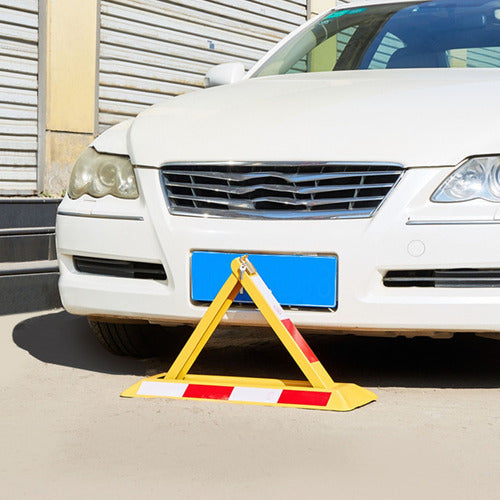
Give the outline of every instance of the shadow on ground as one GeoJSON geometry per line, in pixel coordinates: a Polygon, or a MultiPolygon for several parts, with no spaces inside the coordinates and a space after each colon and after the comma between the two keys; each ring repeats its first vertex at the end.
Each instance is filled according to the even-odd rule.
{"type": "Polygon", "coordinates": [[[143,375],[145,368],[145,361],[117,357],[104,350],[92,335],[88,324],[85,318],[71,315],[65,312],[57,312],[31,318],[21,322],[13,330],[13,340],[17,346],[27,351],[34,357],[44,362],[98,372],[114,374],[130,374],[143,375]]]}
{"type": "MultiPolygon", "coordinates": [[[[306,338],[325,367],[336,381],[354,382],[366,386],[453,388],[500,388],[500,341],[478,338],[471,334],[460,334],[449,340],[390,338],[370,338],[350,336],[333,336],[321,334],[306,334],[306,338]]],[[[65,312],[58,312],[25,320],[14,327],[13,338],[15,343],[40,361],[104,373],[119,374],[150,375],[166,371],[187,339],[185,334],[170,335],[162,329],[157,329],[155,333],[159,357],[148,361],[122,358],[107,353],[94,338],[84,318],[72,316],[65,312]]],[[[302,378],[300,372],[270,329],[225,328],[216,332],[193,367],[193,373],[284,378],[302,378]]]]}

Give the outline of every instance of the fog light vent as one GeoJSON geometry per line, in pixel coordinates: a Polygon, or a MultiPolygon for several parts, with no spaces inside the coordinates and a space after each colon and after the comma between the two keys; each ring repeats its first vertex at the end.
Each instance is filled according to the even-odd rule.
{"type": "Polygon", "coordinates": [[[384,277],[383,282],[386,287],[424,287],[447,288],[487,288],[500,287],[500,269],[449,269],[447,270],[416,270],[388,271],[384,277]]]}
{"type": "Polygon", "coordinates": [[[167,280],[166,273],[162,265],[149,263],[97,258],[84,257],[74,256],[74,265],[76,270],[80,272],[94,274],[117,277],[141,279],[162,280],[167,280]]]}

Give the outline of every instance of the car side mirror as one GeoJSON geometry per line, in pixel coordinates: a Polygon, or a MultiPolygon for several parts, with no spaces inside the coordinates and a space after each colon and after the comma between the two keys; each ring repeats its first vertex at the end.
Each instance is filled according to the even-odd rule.
{"type": "Polygon", "coordinates": [[[242,80],[245,75],[245,68],[242,62],[235,62],[233,63],[226,63],[218,65],[210,69],[206,75],[204,81],[205,88],[206,88],[235,83],[242,80]]]}

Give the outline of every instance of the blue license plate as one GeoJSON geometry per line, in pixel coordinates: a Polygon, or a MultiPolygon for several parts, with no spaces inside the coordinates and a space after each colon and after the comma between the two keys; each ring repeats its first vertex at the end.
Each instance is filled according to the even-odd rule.
{"type": "MultiPolygon", "coordinates": [[[[336,256],[280,255],[249,254],[249,258],[280,304],[286,306],[325,308],[337,308],[337,285],[338,261],[336,256]]],[[[242,255],[241,253],[228,253],[196,251],[192,253],[191,266],[191,297],[193,301],[212,301],[231,273],[230,265],[233,259],[242,255]]],[[[235,302],[247,303],[252,301],[246,293],[239,294],[235,302]]]]}

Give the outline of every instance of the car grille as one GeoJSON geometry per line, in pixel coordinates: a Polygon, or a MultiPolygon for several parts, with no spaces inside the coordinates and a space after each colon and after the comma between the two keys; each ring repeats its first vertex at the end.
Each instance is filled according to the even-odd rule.
{"type": "Polygon", "coordinates": [[[500,287],[500,269],[449,269],[447,270],[421,270],[389,271],[384,277],[383,282],[386,287],[425,287],[448,288],[477,288],[500,287]]]}
{"type": "Polygon", "coordinates": [[[161,177],[171,213],[187,215],[234,217],[291,218],[325,218],[370,217],[381,204],[402,175],[403,169],[401,165],[389,164],[286,163],[267,163],[205,164],[170,164],[162,168],[161,177]]]}

